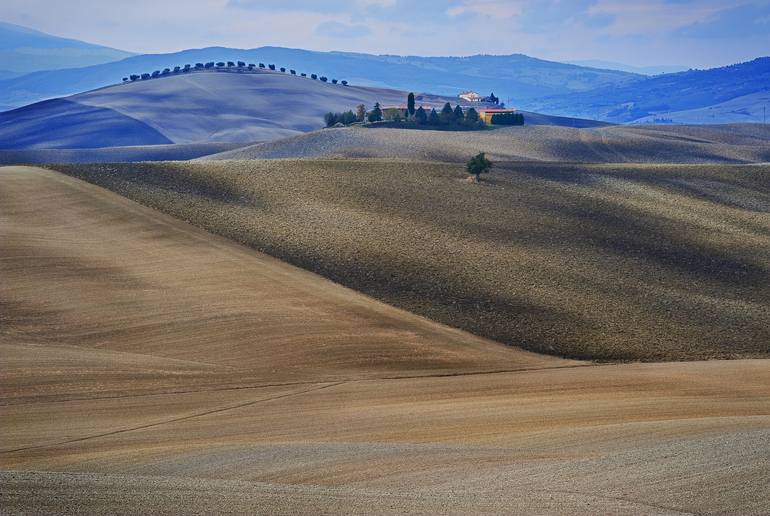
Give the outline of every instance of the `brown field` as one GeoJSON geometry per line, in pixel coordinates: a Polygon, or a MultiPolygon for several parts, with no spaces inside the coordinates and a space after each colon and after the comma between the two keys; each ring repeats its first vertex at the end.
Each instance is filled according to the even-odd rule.
{"type": "Polygon", "coordinates": [[[449,162],[464,162],[477,152],[486,152],[491,159],[505,161],[545,161],[595,163],[743,163],[770,162],[770,127],[758,124],[744,124],[701,126],[622,126],[572,127],[567,124],[554,123],[548,116],[526,113],[526,126],[496,128],[492,130],[465,132],[356,127],[323,130],[254,145],[199,158],[203,160],[229,160],[295,158],[389,158],[449,162]]]}
{"type": "Polygon", "coordinates": [[[209,162],[57,167],[64,172],[92,182],[399,307],[494,340],[548,354],[594,360],[677,360],[770,357],[770,165],[584,165],[529,163],[500,164],[483,185],[468,185],[461,165],[404,161],[346,160],[209,162]]]}
{"type": "MultiPolygon", "coordinates": [[[[770,476],[770,368],[765,360],[598,365],[542,356],[491,342],[404,312],[84,182],[49,171],[18,167],[0,169],[0,341],[3,357],[0,373],[0,505],[3,513],[405,513],[553,513],[594,514],[767,513],[770,476]]],[[[200,167],[173,165],[120,168],[100,177],[111,187],[149,203],[181,199],[165,207],[184,215],[198,209],[213,226],[228,220],[216,210],[253,214],[236,226],[256,233],[262,210],[272,210],[271,223],[280,228],[296,227],[288,213],[298,209],[308,229],[289,242],[302,257],[318,250],[312,232],[322,233],[333,218],[353,243],[367,225],[380,232],[375,214],[387,225],[415,200],[405,190],[464,193],[472,206],[491,205],[490,196],[540,186],[543,204],[551,182],[577,204],[581,188],[592,188],[598,206],[612,201],[611,187],[637,185],[639,199],[654,191],[662,214],[693,226],[715,224],[707,210],[717,210],[722,222],[702,244],[733,248],[740,234],[739,254],[760,243],[766,222],[761,189],[752,199],[741,188],[766,176],[767,169],[665,169],[667,176],[681,181],[681,192],[653,185],[660,169],[571,169],[497,173],[484,188],[463,184],[455,167],[406,164],[253,163],[200,167]],[[714,181],[737,181],[730,200],[704,200],[691,191],[695,173],[703,190],[714,181]],[[391,172],[403,186],[400,204],[389,204],[382,172],[391,172]],[[290,204],[313,185],[319,193],[290,204]],[[331,205],[323,196],[351,192],[331,205]],[[584,185],[574,174],[599,176],[584,185]],[[753,199],[752,207],[734,207],[753,199]]],[[[413,239],[412,224],[419,224],[431,246],[435,224],[427,217],[402,220],[401,232],[413,239]]],[[[763,301],[737,274],[743,308],[763,301]]],[[[483,240],[482,221],[466,215],[462,231],[483,240]]],[[[496,267],[492,246],[486,259],[467,272],[472,276],[496,267]]],[[[703,277],[698,282],[718,295],[728,281],[703,277]]],[[[533,222],[526,219],[511,231],[531,231],[533,222]]],[[[388,259],[393,241],[385,240],[379,251],[388,259]]],[[[351,245],[364,264],[370,250],[351,245]]],[[[442,250],[456,258],[463,241],[442,250]]],[[[106,169],[80,168],[82,175],[106,169]]]]}

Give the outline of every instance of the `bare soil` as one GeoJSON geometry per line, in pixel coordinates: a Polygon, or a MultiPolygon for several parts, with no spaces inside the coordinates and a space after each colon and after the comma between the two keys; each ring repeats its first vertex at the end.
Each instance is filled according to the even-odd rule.
{"type": "Polygon", "coordinates": [[[542,353],[589,360],[683,360],[766,357],[770,355],[770,165],[593,165],[526,163],[501,164],[478,185],[468,184],[462,165],[388,160],[273,160],[58,167],[61,171],[94,183],[401,308],[490,339],[542,353]]]}
{"type": "Polygon", "coordinates": [[[29,168],[0,168],[0,344],[2,351],[0,402],[0,505],[4,514],[159,514],[254,513],[265,514],[416,513],[599,514],[766,513],[770,509],[765,491],[770,479],[770,367],[765,359],[655,364],[592,365],[537,355],[501,345],[419,318],[81,181],[52,172],[29,168]]]}

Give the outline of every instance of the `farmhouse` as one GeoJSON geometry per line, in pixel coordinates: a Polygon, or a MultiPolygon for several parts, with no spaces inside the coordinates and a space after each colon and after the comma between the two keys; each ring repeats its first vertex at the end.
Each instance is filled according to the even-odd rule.
{"type": "Polygon", "coordinates": [[[459,94],[458,97],[469,102],[482,102],[486,101],[486,97],[484,97],[473,91],[466,91],[459,94]]]}
{"type": "Polygon", "coordinates": [[[494,108],[480,108],[477,109],[480,118],[484,123],[489,124],[492,122],[492,117],[496,114],[509,114],[516,113],[516,109],[494,108]]]}

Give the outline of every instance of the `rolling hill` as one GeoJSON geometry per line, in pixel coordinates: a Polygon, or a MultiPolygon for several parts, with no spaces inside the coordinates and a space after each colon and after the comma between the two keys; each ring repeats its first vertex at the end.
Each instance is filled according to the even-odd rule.
{"type": "MultiPolygon", "coordinates": [[[[682,363],[590,365],[508,348],[394,308],[87,183],[47,170],[19,166],[0,170],[0,348],[3,358],[0,370],[0,505],[4,514],[233,514],[467,514],[481,511],[498,514],[764,513],[767,507],[770,370],[762,359],[682,363]]],[[[238,169],[219,174],[219,183],[188,183],[186,189],[218,201],[238,169]]],[[[363,186],[355,171],[336,178],[348,193],[363,186]]],[[[273,164],[251,179],[267,184],[283,172],[273,164]]],[[[276,209],[263,190],[259,210],[276,209]]],[[[363,178],[378,180],[369,170],[361,169],[363,178]]],[[[733,311],[751,308],[736,300],[733,311]]],[[[323,207],[315,196],[306,207],[323,207]]],[[[476,190],[492,195],[499,187],[476,190]]],[[[337,215],[350,207],[337,203],[337,215]]],[[[446,185],[467,186],[452,178],[446,185]]]]}
{"type": "Polygon", "coordinates": [[[675,123],[689,123],[762,122],[761,102],[757,102],[757,95],[766,98],[770,89],[770,57],[762,57],[752,61],[708,70],[694,70],[657,76],[628,84],[602,88],[541,99],[531,104],[538,111],[623,123],[661,118],[669,119],[675,123]],[[711,116],[693,116],[692,110],[707,112],[711,116]],[[727,104],[727,109],[718,107],[727,104]]]}
{"type": "MultiPolygon", "coordinates": [[[[17,75],[46,70],[56,70],[98,65],[123,59],[136,54],[72,39],[62,38],[21,26],[0,21],[0,68],[17,75]]],[[[3,94],[0,98],[0,105],[12,104],[7,96],[13,92],[4,89],[8,86],[0,86],[3,94]]],[[[0,79],[11,78],[0,75],[0,79]]]]}
{"type": "Polygon", "coordinates": [[[57,170],[105,187],[218,234],[250,246],[399,307],[495,340],[534,351],[578,358],[613,360],[655,360],[756,357],[770,357],[770,195],[767,165],[584,165],[564,163],[500,163],[484,185],[468,185],[463,165],[402,159],[378,160],[334,160],[199,161],[195,162],[56,166],[57,170]]]}
{"type": "Polygon", "coordinates": [[[559,119],[526,112],[526,125],[478,132],[456,132],[367,127],[357,127],[326,129],[302,135],[244,147],[199,158],[205,160],[228,160],[294,158],[388,158],[462,162],[481,150],[495,160],[512,161],[557,161],[593,163],[750,163],[770,161],[770,127],[752,124],[707,126],[607,126],[578,119],[559,119]]]}
{"type": "MultiPolygon", "coordinates": [[[[274,140],[315,130],[323,126],[323,115],[329,111],[346,111],[361,103],[371,107],[376,101],[384,105],[405,105],[407,92],[369,87],[336,85],[279,72],[201,71],[127,83],[91,91],[65,98],[44,101],[0,114],[0,149],[49,149],[208,143],[248,143],[274,140]]],[[[531,122],[570,125],[597,125],[593,122],[532,115],[531,122]]],[[[440,107],[447,101],[458,102],[456,98],[417,93],[418,104],[440,107]]]]}
{"type": "Polygon", "coordinates": [[[354,85],[414,91],[427,91],[453,97],[466,89],[475,89],[486,94],[493,91],[505,101],[508,96],[516,106],[527,100],[543,96],[586,90],[601,86],[626,84],[644,77],[619,71],[602,70],[541,60],[522,55],[453,57],[404,57],[335,52],[321,52],[275,47],[265,47],[247,50],[215,47],[164,54],[152,54],[135,56],[115,62],[75,69],[39,72],[7,80],[0,80],[0,105],[21,106],[44,99],[69,95],[117,83],[124,77],[180,65],[223,60],[271,63],[301,72],[314,73],[347,80],[354,85]]]}

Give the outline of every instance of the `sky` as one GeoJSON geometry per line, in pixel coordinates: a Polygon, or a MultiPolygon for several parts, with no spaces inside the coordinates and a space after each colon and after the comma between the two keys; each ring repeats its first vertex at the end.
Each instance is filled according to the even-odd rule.
{"type": "Polygon", "coordinates": [[[637,66],[676,65],[698,68],[718,66],[770,55],[770,0],[657,0],[637,1],[609,0],[330,0],[1,0],[0,19],[57,35],[141,53],[157,53],[212,46],[251,48],[268,45],[319,50],[354,51],[381,54],[420,55],[525,54],[540,58],[561,61],[597,59],[637,66]]]}

